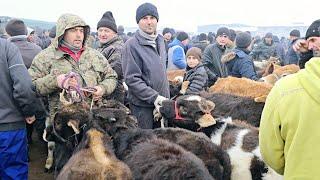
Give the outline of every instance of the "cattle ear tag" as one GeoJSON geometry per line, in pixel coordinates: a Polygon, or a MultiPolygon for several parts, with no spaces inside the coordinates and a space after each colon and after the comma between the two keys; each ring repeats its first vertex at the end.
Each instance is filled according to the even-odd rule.
{"type": "Polygon", "coordinates": [[[79,128],[79,122],[76,120],[72,120],[72,119],[68,121],[67,125],[73,129],[75,133],[75,134],[79,134],[80,133],[79,128]]]}
{"type": "Polygon", "coordinates": [[[195,122],[198,123],[200,127],[208,127],[213,125],[216,124],[216,121],[211,114],[204,114],[200,119],[195,122]]]}

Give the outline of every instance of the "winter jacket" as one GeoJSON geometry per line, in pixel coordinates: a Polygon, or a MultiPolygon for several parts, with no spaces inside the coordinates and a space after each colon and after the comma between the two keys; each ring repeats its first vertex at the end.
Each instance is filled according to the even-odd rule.
{"type": "Polygon", "coordinates": [[[189,85],[186,91],[186,94],[197,94],[201,91],[205,90],[206,86],[207,88],[207,84],[208,76],[206,70],[202,63],[199,64],[199,65],[193,68],[187,68],[187,71],[184,77],[184,81],[189,81],[189,85]]]}
{"type": "Polygon", "coordinates": [[[158,95],[160,95],[169,98],[169,85],[168,80],[166,74],[166,55],[164,41],[163,37],[159,34],[156,39],[157,49],[155,48],[137,31],[137,33],[125,43],[125,46],[122,52],[122,68],[125,82],[128,87],[128,98],[131,103],[138,106],[151,107],[155,106],[153,104],[158,95]]]}
{"type": "Polygon", "coordinates": [[[222,62],[226,64],[228,70],[228,74],[231,76],[241,78],[243,77],[254,80],[258,80],[258,79],[254,66],[253,62],[247,52],[241,49],[237,48],[230,53],[234,53],[234,56],[229,58],[223,59],[222,58],[222,62]]]}
{"type": "Polygon", "coordinates": [[[25,117],[29,117],[35,115],[36,111],[35,106],[36,99],[36,95],[33,89],[31,78],[24,64],[20,53],[18,48],[13,44],[4,39],[0,39],[0,77],[1,81],[0,92],[0,131],[5,131],[16,130],[20,129],[25,128],[25,117]]]}
{"type": "Polygon", "coordinates": [[[203,54],[203,63],[206,68],[208,75],[208,85],[211,86],[216,81],[217,77],[228,77],[226,65],[222,63],[221,60],[222,55],[225,53],[225,47],[221,47],[218,43],[213,43],[215,44],[208,45],[203,54]]]}
{"type": "Polygon", "coordinates": [[[279,38],[276,36],[274,36],[273,39],[275,47],[277,58],[278,56],[282,65],[285,59],[285,49],[282,43],[280,43],[279,38]]]}
{"type": "MultiPolygon", "coordinates": [[[[48,95],[50,113],[52,118],[57,109],[61,106],[59,99],[59,94],[61,90],[58,86],[56,78],[61,74],[67,74],[72,71],[80,75],[81,79],[80,85],[84,87],[89,86],[89,87],[102,86],[105,90],[105,95],[111,94],[115,89],[117,82],[117,75],[103,55],[96,50],[93,49],[86,46],[86,40],[89,34],[89,28],[82,19],[75,15],[69,14],[64,14],[59,19],[57,23],[57,34],[51,45],[46,49],[40,52],[35,58],[29,70],[30,75],[38,93],[44,96],[48,95]],[[66,30],[78,26],[84,27],[84,33],[85,33],[83,45],[83,51],[78,61],[72,58],[70,54],[62,51],[59,47],[59,41],[63,36],[66,30]]],[[[86,100],[90,103],[91,98],[86,100]]]]}
{"type": "Polygon", "coordinates": [[[21,36],[14,36],[9,38],[8,40],[14,44],[18,47],[23,59],[24,63],[27,68],[28,69],[31,65],[32,62],[34,58],[42,49],[37,45],[33,43],[28,42],[27,40],[27,36],[23,35],[21,36]]]}
{"type": "Polygon", "coordinates": [[[97,50],[103,54],[104,56],[108,61],[108,62],[111,66],[116,72],[118,76],[118,79],[123,79],[121,63],[121,52],[124,46],[123,40],[118,36],[115,36],[115,37],[111,39],[107,42],[104,44],[100,45],[100,46],[97,50]]]}
{"type": "Polygon", "coordinates": [[[319,116],[320,118],[320,98],[319,94],[320,90],[320,57],[310,59],[306,64],[305,69],[301,70],[295,74],[287,76],[277,82],[269,94],[265,104],[261,119],[260,127],[259,140],[261,154],[265,162],[272,168],[279,173],[284,175],[284,179],[289,180],[306,179],[311,180],[315,180],[319,179],[320,175],[319,167],[320,163],[320,145],[319,143],[320,133],[319,129],[320,125],[319,116]]]}
{"type": "Polygon", "coordinates": [[[187,65],[186,62],[186,60],[184,48],[183,44],[179,40],[175,38],[169,45],[168,54],[168,65],[167,70],[174,70],[181,69],[185,69],[187,65]]]}
{"type": "Polygon", "coordinates": [[[293,46],[293,45],[297,39],[295,40],[294,40],[290,43],[287,53],[285,57],[285,61],[284,65],[290,64],[294,64],[298,65],[298,63],[300,58],[298,53],[294,51],[293,46]]]}
{"type": "Polygon", "coordinates": [[[271,57],[278,57],[276,50],[276,47],[273,41],[271,45],[266,44],[265,41],[262,41],[255,47],[253,49],[250,54],[250,55],[254,61],[255,60],[258,61],[267,60],[271,57]]]}

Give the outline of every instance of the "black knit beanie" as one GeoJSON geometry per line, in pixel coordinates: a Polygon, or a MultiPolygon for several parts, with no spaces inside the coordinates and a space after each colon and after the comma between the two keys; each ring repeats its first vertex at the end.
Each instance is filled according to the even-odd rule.
{"type": "Polygon", "coordinates": [[[136,22],[139,23],[140,19],[141,19],[146,16],[149,15],[155,17],[157,20],[158,22],[159,18],[158,12],[156,6],[150,3],[145,3],[141,5],[137,8],[136,13],[136,22]]]}
{"type": "Polygon", "coordinates": [[[306,39],[308,39],[310,37],[320,37],[320,19],[315,21],[309,26],[309,27],[306,32],[305,40],[306,39]]]}
{"type": "Polygon", "coordinates": [[[6,31],[8,35],[13,36],[23,35],[27,35],[27,28],[23,21],[19,19],[11,19],[7,24],[5,28],[6,31]]]}
{"type": "Polygon", "coordinates": [[[222,27],[218,29],[217,32],[216,37],[221,36],[219,35],[224,35],[230,37],[230,33],[229,29],[225,27],[222,27]]]}
{"type": "Polygon", "coordinates": [[[100,20],[97,25],[97,29],[99,29],[101,27],[106,27],[112,30],[117,33],[117,26],[114,18],[112,12],[108,11],[106,12],[105,12],[100,20]]]}

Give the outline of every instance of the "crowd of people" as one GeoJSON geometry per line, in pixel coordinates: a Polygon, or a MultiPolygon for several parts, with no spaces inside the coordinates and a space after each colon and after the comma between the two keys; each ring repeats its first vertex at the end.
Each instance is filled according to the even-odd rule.
{"type": "Polygon", "coordinates": [[[305,37],[301,37],[300,32],[295,29],[290,32],[288,41],[280,41],[278,37],[270,32],[263,37],[252,37],[250,31],[242,32],[223,27],[219,28],[216,33],[202,34],[192,37],[184,31],[177,32],[172,28],[163,28],[162,35],[157,33],[159,17],[157,7],[150,3],[144,3],[137,8],[136,15],[137,31],[126,35],[123,26],[117,26],[116,21],[111,11],[105,12],[97,24],[97,33],[90,33],[90,28],[79,16],[71,14],[64,14],[59,17],[55,26],[50,31],[49,36],[35,31],[28,34],[26,26],[21,19],[13,19],[8,22],[5,28],[7,39],[0,38],[1,73],[0,103],[0,179],[27,179],[28,174],[27,157],[27,138],[31,142],[31,135],[27,135],[25,127],[37,121],[44,123],[44,117],[47,110],[51,121],[61,105],[59,93],[63,90],[69,90],[73,88],[79,93],[77,87],[89,87],[93,89],[92,95],[84,99],[89,103],[106,99],[114,94],[115,99],[129,106],[132,113],[137,119],[139,128],[148,129],[160,127],[159,123],[153,121],[153,115],[154,109],[159,109],[163,101],[170,98],[169,83],[166,74],[169,70],[186,70],[183,81],[190,81],[184,94],[198,94],[214,84],[218,78],[223,78],[228,76],[243,77],[258,81],[260,77],[254,67],[254,61],[268,60],[271,56],[279,59],[281,65],[298,64],[302,70],[298,73],[282,80],[275,85],[267,99],[262,117],[260,131],[260,146],[263,157],[272,168],[289,179],[304,179],[318,175],[317,168],[320,158],[317,147],[317,137],[320,135],[317,130],[317,115],[320,111],[319,86],[317,81],[320,77],[320,59],[320,20],[315,21],[307,30],[305,37]],[[48,102],[47,108],[38,102],[41,97],[48,102]]]}

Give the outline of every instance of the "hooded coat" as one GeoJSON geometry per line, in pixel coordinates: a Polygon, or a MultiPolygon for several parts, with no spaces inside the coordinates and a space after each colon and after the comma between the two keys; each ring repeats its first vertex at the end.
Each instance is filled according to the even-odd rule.
{"type": "Polygon", "coordinates": [[[265,162],[272,168],[280,174],[284,174],[284,179],[288,180],[299,179],[303,179],[314,180],[319,179],[320,175],[319,167],[320,163],[320,147],[319,143],[320,133],[319,129],[320,125],[319,117],[320,117],[320,65],[320,58],[316,57],[307,62],[305,68],[297,73],[285,77],[277,82],[269,94],[265,104],[261,119],[259,137],[259,141],[261,154],[265,162]]]}
{"type": "Polygon", "coordinates": [[[103,55],[97,51],[85,45],[90,32],[89,26],[78,16],[70,14],[64,14],[58,19],[56,28],[56,36],[49,47],[38,54],[35,58],[29,70],[30,75],[38,93],[44,96],[48,96],[50,113],[52,118],[56,110],[61,104],[59,100],[59,94],[62,90],[58,87],[57,80],[57,76],[61,74],[67,74],[72,71],[80,75],[82,82],[82,86],[88,86],[93,87],[99,85],[105,89],[105,95],[111,94],[115,89],[117,82],[117,75],[103,55]],[[66,30],[71,28],[78,27],[84,27],[84,37],[83,48],[84,50],[81,55],[79,61],[75,61],[70,55],[62,51],[58,48],[66,30]]]}

